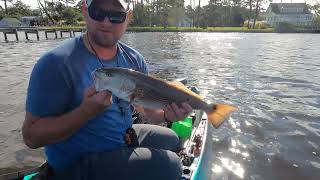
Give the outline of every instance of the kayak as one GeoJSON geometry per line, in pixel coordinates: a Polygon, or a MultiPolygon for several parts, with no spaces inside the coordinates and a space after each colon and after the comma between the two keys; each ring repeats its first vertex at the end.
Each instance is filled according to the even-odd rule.
{"type": "Polygon", "coordinates": [[[178,154],[180,156],[183,166],[183,172],[181,180],[193,180],[202,179],[201,177],[200,179],[201,168],[203,163],[203,159],[204,153],[207,137],[208,128],[209,124],[205,113],[201,111],[199,111],[192,115],[194,119],[191,137],[183,141],[184,143],[182,152],[178,154]]]}

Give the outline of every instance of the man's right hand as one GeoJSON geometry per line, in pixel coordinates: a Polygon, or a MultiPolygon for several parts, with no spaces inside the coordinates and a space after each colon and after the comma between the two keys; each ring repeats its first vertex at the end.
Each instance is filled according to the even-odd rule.
{"type": "Polygon", "coordinates": [[[85,91],[83,96],[83,100],[79,108],[87,115],[91,117],[92,117],[100,113],[101,113],[112,104],[112,93],[108,91],[104,90],[106,91],[97,92],[95,87],[96,86],[92,85],[85,91]]]}
{"type": "Polygon", "coordinates": [[[33,116],[31,112],[26,112],[26,115],[22,130],[23,137],[26,144],[28,147],[36,149],[34,148],[42,147],[49,144],[54,144],[62,141],[69,137],[81,128],[90,119],[103,111],[112,104],[112,97],[110,92],[105,91],[97,92],[94,86],[90,86],[85,92],[83,96],[83,100],[80,106],[72,111],[66,113],[58,116],[43,117],[33,116]]]}

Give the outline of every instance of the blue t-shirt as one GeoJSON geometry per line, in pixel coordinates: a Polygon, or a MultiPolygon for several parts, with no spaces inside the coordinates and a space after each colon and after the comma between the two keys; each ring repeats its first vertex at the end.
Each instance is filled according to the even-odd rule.
{"type": "MultiPolygon", "coordinates": [[[[95,69],[103,67],[102,66],[96,56],[89,51],[84,45],[82,35],[65,41],[61,45],[42,56],[33,69],[30,79],[27,96],[26,105],[26,111],[32,113],[33,116],[44,117],[58,116],[73,110],[81,104],[84,92],[89,86],[93,84],[93,79],[91,74],[95,69]]],[[[132,111],[127,101],[119,100],[106,110],[87,122],[81,129],[65,140],[59,143],[45,146],[45,154],[50,165],[57,171],[63,170],[71,166],[84,155],[88,153],[113,150],[125,145],[124,139],[123,139],[126,129],[132,126],[131,115],[132,111]]],[[[147,73],[147,69],[146,64],[141,54],[122,43],[118,43],[118,51],[116,56],[110,60],[102,62],[105,67],[123,67],[137,70],[143,73],[147,73]]]]}

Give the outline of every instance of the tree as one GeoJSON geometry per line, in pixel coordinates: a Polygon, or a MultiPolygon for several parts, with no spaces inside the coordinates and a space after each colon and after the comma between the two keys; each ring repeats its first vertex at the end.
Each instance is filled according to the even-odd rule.
{"type": "Polygon", "coordinates": [[[317,4],[313,5],[310,9],[314,11],[314,13],[318,16],[320,16],[320,3],[315,3],[317,4]]]}
{"type": "Polygon", "coordinates": [[[258,18],[260,5],[259,4],[261,1],[260,0],[256,0],[256,6],[254,20],[253,25],[253,29],[255,29],[255,26],[257,18],[258,18]]]}
{"type": "Polygon", "coordinates": [[[22,16],[31,16],[33,14],[30,6],[27,5],[22,2],[23,1],[17,0],[16,2],[11,5],[13,6],[7,7],[7,15],[8,15],[12,17],[20,18],[22,16]]]}
{"type": "Polygon", "coordinates": [[[313,20],[313,24],[315,28],[320,29],[320,16],[318,16],[313,20]]]}
{"type": "MultiPolygon", "coordinates": [[[[193,24],[194,21],[195,11],[193,10],[191,5],[187,5],[189,6],[187,6],[185,12],[186,10],[185,14],[187,18],[188,17],[190,20],[191,18],[191,26],[195,26],[193,24]]],[[[191,2],[189,3],[191,4],[191,2]]]]}
{"type": "Polygon", "coordinates": [[[11,3],[14,1],[12,0],[0,0],[5,2],[4,3],[5,14],[8,15],[8,2],[11,3]]]}
{"type": "Polygon", "coordinates": [[[253,7],[252,3],[253,5],[253,0],[250,0],[247,2],[249,7],[248,21],[248,29],[250,29],[250,22],[252,15],[252,5],[253,7]]]}
{"type": "Polygon", "coordinates": [[[64,22],[69,25],[73,25],[77,23],[77,21],[81,15],[77,9],[72,7],[69,7],[65,8],[62,12],[62,19],[66,21],[64,22]]]}
{"type": "Polygon", "coordinates": [[[69,4],[75,4],[75,0],[59,0],[59,2],[61,2],[65,4],[67,8],[68,6],[69,8],[69,4]]]}
{"type": "MultiPolygon", "coordinates": [[[[50,14],[47,9],[46,6],[44,6],[42,2],[40,1],[42,0],[37,0],[39,6],[40,12],[44,11],[44,12],[49,19],[54,25],[55,21],[50,14]]],[[[45,4],[48,2],[44,1],[44,5],[45,4]]]]}

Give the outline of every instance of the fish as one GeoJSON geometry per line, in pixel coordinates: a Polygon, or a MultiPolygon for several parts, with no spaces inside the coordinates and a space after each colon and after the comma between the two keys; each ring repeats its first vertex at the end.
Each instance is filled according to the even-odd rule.
{"type": "Polygon", "coordinates": [[[203,110],[207,115],[209,122],[217,129],[231,113],[238,110],[238,108],[232,105],[226,104],[221,104],[207,103],[203,97],[192,91],[180,82],[172,81],[168,81],[158,78],[127,68],[122,68],[118,67],[114,68],[109,68],[103,67],[95,70],[92,74],[96,91],[102,91],[107,90],[117,97],[130,103],[130,104],[137,105],[150,109],[163,109],[166,105],[174,103],[178,105],[185,102],[189,104],[194,110],[203,110]]]}

